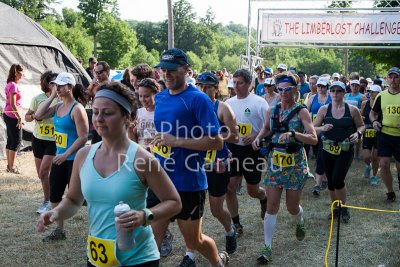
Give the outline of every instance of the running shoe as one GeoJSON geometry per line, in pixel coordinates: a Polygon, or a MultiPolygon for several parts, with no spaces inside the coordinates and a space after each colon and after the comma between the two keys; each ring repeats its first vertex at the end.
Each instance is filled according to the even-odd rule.
{"type": "Polygon", "coordinates": [[[350,213],[348,209],[348,208],[343,207],[341,211],[341,219],[343,223],[349,223],[350,219],[350,213]]]}
{"type": "Polygon", "coordinates": [[[395,192],[389,192],[385,194],[387,195],[387,197],[386,202],[393,203],[391,202],[395,202],[396,198],[395,192]]]}
{"type": "Polygon", "coordinates": [[[260,255],[257,259],[258,264],[268,264],[272,259],[272,249],[270,247],[264,246],[260,251],[260,255]]]}
{"type": "Polygon", "coordinates": [[[7,165],[6,171],[10,173],[16,174],[20,174],[20,172],[17,166],[15,166],[12,168],[11,168],[7,165]]]}
{"type": "Polygon", "coordinates": [[[181,263],[175,267],[196,267],[196,265],[195,261],[191,259],[188,255],[185,255],[181,263]]]}
{"type": "Polygon", "coordinates": [[[302,223],[300,223],[296,224],[296,236],[297,240],[301,241],[305,238],[306,232],[304,220],[303,218],[302,223]]]}
{"type": "Polygon", "coordinates": [[[243,227],[240,223],[236,223],[235,225],[234,223],[235,230],[236,228],[236,233],[237,237],[241,236],[243,233],[243,227]]]}
{"type": "Polygon", "coordinates": [[[328,187],[328,181],[322,181],[321,186],[321,191],[326,190],[328,187]]]}
{"type": "Polygon", "coordinates": [[[61,240],[65,240],[66,238],[66,234],[64,230],[62,228],[58,227],[54,230],[48,235],[41,240],[44,242],[48,242],[61,240]]]}
{"type": "Polygon", "coordinates": [[[221,258],[222,266],[226,266],[228,263],[230,259],[228,253],[224,251],[222,251],[218,253],[219,257],[221,258]]]}
{"type": "Polygon", "coordinates": [[[377,177],[375,176],[371,176],[370,179],[370,184],[373,185],[377,185],[378,181],[377,177]]]}
{"type": "Polygon", "coordinates": [[[372,165],[366,165],[364,171],[364,177],[365,179],[369,179],[370,178],[371,166],[372,165]]]}
{"type": "MultiPolygon", "coordinates": [[[[339,215],[339,208],[335,207],[333,210],[333,213],[334,219],[337,219],[339,215]]],[[[332,213],[329,213],[328,217],[327,215],[328,220],[331,220],[332,218],[332,213]]]]}
{"type": "Polygon", "coordinates": [[[160,256],[163,257],[167,257],[172,251],[172,242],[174,238],[173,234],[167,229],[166,233],[165,234],[164,238],[161,245],[160,252],[160,256]]]}
{"type": "Polygon", "coordinates": [[[37,209],[36,213],[39,214],[41,214],[47,211],[51,210],[51,206],[50,201],[44,201],[41,206],[37,209]]]}
{"type": "Polygon", "coordinates": [[[319,185],[315,185],[313,188],[313,191],[312,192],[315,197],[319,197],[320,195],[321,187],[319,185]]]}
{"type": "Polygon", "coordinates": [[[231,254],[235,252],[237,248],[237,241],[236,230],[233,236],[226,236],[226,252],[229,254],[231,254]]]}

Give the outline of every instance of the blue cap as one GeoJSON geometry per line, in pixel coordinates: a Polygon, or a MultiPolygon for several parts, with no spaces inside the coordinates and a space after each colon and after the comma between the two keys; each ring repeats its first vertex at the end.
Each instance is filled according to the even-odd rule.
{"type": "Polygon", "coordinates": [[[206,72],[201,74],[197,77],[197,83],[195,84],[219,84],[219,81],[215,74],[214,74],[210,72],[206,72]]]}
{"type": "Polygon", "coordinates": [[[396,75],[400,76],[400,69],[397,67],[393,67],[389,69],[387,73],[387,75],[389,75],[393,73],[398,74],[396,75]]]}
{"type": "Polygon", "coordinates": [[[345,91],[346,91],[346,87],[344,83],[339,81],[335,81],[331,84],[330,89],[331,89],[335,87],[338,87],[345,91]]]}
{"type": "Polygon", "coordinates": [[[160,62],[156,67],[164,68],[168,70],[175,71],[178,67],[182,66],[189,65],[187,57],[185,53],[181,50],[177,48],[172,48],[162,53],[161,57],[160,62]]]}
{"type": "Polygon", "coordinates": [[[267,68],[264,69],[264,72],[267,74],[273,74],[273,72],[272,68],[267,67],[267,68]]]}

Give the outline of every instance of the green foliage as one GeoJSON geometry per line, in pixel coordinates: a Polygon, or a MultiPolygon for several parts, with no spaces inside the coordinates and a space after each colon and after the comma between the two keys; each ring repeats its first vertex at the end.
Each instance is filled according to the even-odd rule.
{"type": "Polygon", "coordinates": [[[212,71],[218,70],[222,68],[221,67],[218,57],[219,56],[215,53],[208,53],[210,54],[206,54],[203,56],[201,58],[203,65],[203,70],[212,71]]]}
{"type": "Polygon", "coordinates": [[[63,8],[62,13],[63,19],[64,17],[64,22],[66,25],[66,26],[70,28],[76,26],[82,26],[84,20],[82,16],[77,12],[70,8],[63,8]]]}
{"type": "Polygon", "coordinates": [[[156,58],[155,55],[156,50],[153,50],[150,52],[147,51],[145,46],[139,44],[131,55],[130,62],[131,65],[136,65],[142,63],[146,63],[150,66],[156,66],[159,60],[158,54],[156,58]]]}
{"type": "Polygon", "coordinates": [[[228,71],[228,72],[232,73],[238,69],[239,68],[240,60],[240,56],[236,55],[226,55],[222,58],[221,63],[221,67],[225,67],[228,71]]]}
{"type": "Polygon", "coordinates": [[[186,53],[187,57],[192,69],[199,71],[197,72],[201,71],[203,66],[201,58],[194,53],[195,52],[189,51],[187,52],[186,53]]]}
{"type": "Polygon", "coordinates": [[[130,62],[130,56],[134,48],[137,44],[137,40],[133,31],[129,28],[127,23],[116,18],[107,12],[105,15],[104,13],[100,25],[98,36],[98,41],[100,46],[99,50],[99,54],[98,58],[101,60],[107,61],[112,68],[123,68],[127,66],[130,62]]]}
{"type": "Polygon", "coordinates": [[[74,56],[83,60],[84,61],[91,56],[92,47],[92,43],[89,36],[86,32],[82,30],[82,26],[79,22],[72,27],[68,27],[65,22],[57,22],[52,18],[49,17],[39,23],[58,39],[69,49],[74,56]]]}
{"type": "Polygon", "coordinates": [[[55,0],[0,0],[0,2],[2,2],[10,6],[15,8],[22,13],[36,21],[40,21],[44,19],[48,16],[56,12],[50,7],[50,3],[51,4],[57,1],[55,0]]]}

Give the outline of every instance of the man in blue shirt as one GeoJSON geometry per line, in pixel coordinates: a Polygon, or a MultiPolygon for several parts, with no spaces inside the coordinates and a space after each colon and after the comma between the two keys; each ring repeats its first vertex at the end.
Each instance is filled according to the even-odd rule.
{"type": "Polygon", "coordinates": [[[300,71],[299,70],[298,75],[300,79],[300,88],[299,93],[300,91],[300,98],[302,99],[304,98],[304,94],[310,92],[309,84],[308,84],[307,80],[307,76],[304,72],[300,71]]]}
{"type": "Polygon", "coordinates": [[[195,266],[194,255],[195,250],[199,251],[214,266],[224,266],[229,259],[225,251],[219,254],[214,240],[202,233],[202,219],[205,201],[205,194],[208,187],[206,175],[203,167],[207,150],[218,150],[223,148],[223,140],[220,132],[218,120],[213,110],[213,106],[209,97],[198,89],[192,84],[188,84],[185,79],[189,69],[189,65],[186,54],[181,49],[173,48],[162,53],[160,63],[155,67],[160,67],[166,86],[165,90],[156,95],[155,102],[154,121],[157,132],[153,142],[155,155],[171,179],[180,195],[182,202],[182,211],[173,219],[177,219],[180,230],[186,243],[187,251],[185,256],[179,266],[195,266]]]}

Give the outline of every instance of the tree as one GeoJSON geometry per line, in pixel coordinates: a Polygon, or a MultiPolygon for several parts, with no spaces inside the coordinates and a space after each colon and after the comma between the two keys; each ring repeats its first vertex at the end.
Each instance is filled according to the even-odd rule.
{"type": "Polygon", "coordinates": [[[112,68],[124,68],[130,64],[130,56],[134,49],[137,45],[137,40],[133,31],[129,28],[127,23],[116,18],[110,14],[103,14],[101,22],[99,23],[98,36],[98,41],[100,46],[99,51],[99,58],[102,60],[107,61],[112,68]]]}
{"type": "Polygon", "coordinates": [[[228,72],[233,73],[239,68],[240,60],[240,59],[239,55],[226,55],[222,58],[221,63],[221,67],[225,67],[228,71],[228,72]]]}
{"type": "Polygon", "coordinates": [[[187,51],[186,54],[188,58],[189,64],[190,64],[192,69],[199,71],[203,70],[202,69],[202,60],[193,52],[191,51],[187,51]]]}
{"type": "Polygon", "coordinates": [[[154,54],[153,55],[154,51],[150,52],[147,51],[145,46],[141,45],[138,45],[135,49],[133,53],[131,55],[130,61],[130,65],[134,65],[132,66],[142,63],[146,63],[150,66],[156,66],[156,65],[158,62],[158,55],[156,58],[154,54]]]}
{"type": "Polygon", "coordinates": [[[55,13],[55,11],[49,6],[53,3],[57,1],[55,0],[0,0],[0,2],[2,2],[16,9],[31,18],[36,21],[40,21],[44,19],[48,16],[55,13]]]}
{"type": "Polygon", "coordinates": [[[116,17],[118,12],[117,0],[79,0],[79,4],[78,7],[81,11],[84,18],[84,25],[86,29],[88,29],[89,34],[93,36],[93,53],[96,58],[97,56],[97,35],[100,27],[99,23],[104,15],[110,12],[116,17]]]}

